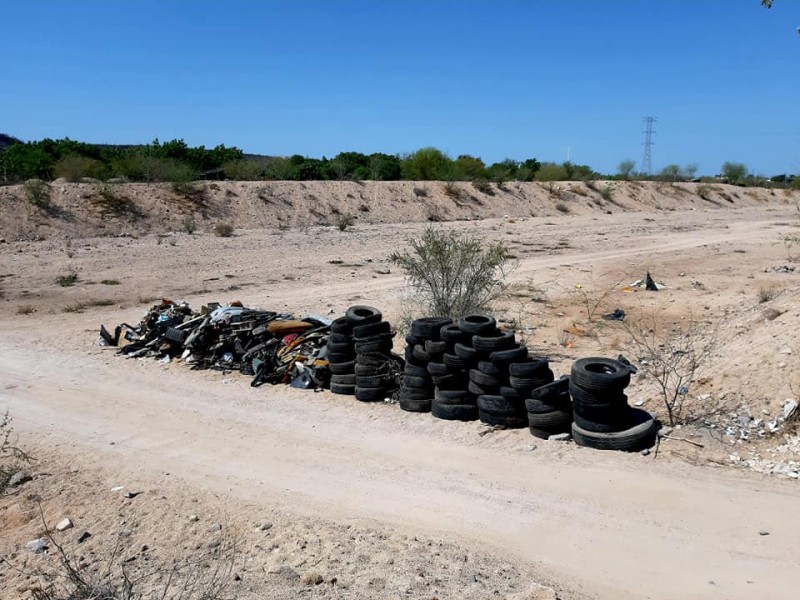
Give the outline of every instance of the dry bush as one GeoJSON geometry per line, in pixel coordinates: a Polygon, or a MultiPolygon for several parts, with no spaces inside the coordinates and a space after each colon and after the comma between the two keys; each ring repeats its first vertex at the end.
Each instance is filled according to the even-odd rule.
{"type": "Polygon", "coordinates": [[[555,207],[558,211],[563,213],[565,214],[569,214],[570,212],[570,208],[565,204],[561,202],[560,202],[555,205],[555,207]]]}
{"type": "Polygon", "coordinates": [[[674,425],[682,421],[684,404],[689,392],[689,387],[710,357],[717,344],[716,330],[708,330],[692,318],[669,327],[659,311],[655,310],[637,320],[629,319],[623,322],[629,337],[629,352],[637,359],[640,373],[653,383],[661,397],[668,416],[670,425],[674,425]]]}
{"type": "Polygon", "coordinates": [[[490,305],[505,289],[505,280],[508,273],[510,256],[507,247],[501,242],[486,244],[481,240],[470,236],[435,229],[429,225],[419,239],[410,239],[411,252],[395,252],[388,258],[395,264],[406,270],[408,279],[416,294],[416,298],[425,306],[426,315],[456,318],[469,313],[486,311],[490,305]]]}
{"type": "Polygon", "coordinates": [[[448,197],[457,199],[461,197],[461,190],[455,182],[446,182],[442,188],[444,192],[448,197]]]}
{"type": "Polygon", "coordinates": [[[490,182],[484,178],[478,178],[472,181],[472,186],[478,191],[485,194],[490,195],[494,195],[490,182]]]}
{"type": "Polygon", "coordinates": [[[98,208],[103,215],[108,215],[117,216],[135,212],[133,202],[127,197],[119,193],[112,184],[100,184],[95,187],[94,193],[91,198],[92,203],[98,208]]]}
{"type": "Polygon", "coordinates": [[[31,457],[16,445],[16,438],[13,433],[12,420],[7,409],[0,419],[0,494],[4,493],[12,476],[22,468],[23,464],[30,461],[31,457]]]}
{"type": "Polygon", "coordinates": [[[339,215],[336,221],[336,225],[340,231],[345,231],[354,224],[354,216],[348,212],[339,215]]]}
{"type": "Polygon", "coordinates": [[[234,227],[232,224],[224,222],[220,222],[214,225],[213,232],[218,237],[232,237],[234,232],[234,227]]]}
{"type": "Polygon", "coordinates": [[[761,287],[758,292],[758,299],[759,303],[765,303],[770,301],[776,297],[778,292],[776,288],[772,287],[761,287]]]}
{"type": "Polygon", "coordinates": [[[44,210],[49,209],[51,204],[51,192],[50,185],[39,179],[29,179],[22,185],[25,193],[26,199],[31,205],[44,210]]]}
{"type": "Polygon", "coordinates": [[[70,287],[74,285],[78,280],[78,273],[71,269],[66,274],[58,276],[55,281],[59,286],[64,287],[70,287]]]}

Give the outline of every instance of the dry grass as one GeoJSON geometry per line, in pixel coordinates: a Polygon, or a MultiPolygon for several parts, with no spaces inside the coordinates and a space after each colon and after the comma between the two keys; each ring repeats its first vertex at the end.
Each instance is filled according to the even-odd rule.
{"type": "Polygon", "coordinates": [[[31,305],[26,305],[20,305],[17,309],[17,314],[20,315],[30,315],[34,313],[36,309],[31,305]]]}
{"type": "Polygon", "coordinates": [[[758,292],[758,299],[759,303],[764,303],[768,302],[772,300],[777,296],[778,292],[777,288],[771,287],[761,287],[758,292]]]}
{"type": "Polygon", "coordinates": [[[214,225],[213,232],[218,237],[232,237],[234,232],[234,228],[232,224],[224,222],[220,222],[214,225]]]}

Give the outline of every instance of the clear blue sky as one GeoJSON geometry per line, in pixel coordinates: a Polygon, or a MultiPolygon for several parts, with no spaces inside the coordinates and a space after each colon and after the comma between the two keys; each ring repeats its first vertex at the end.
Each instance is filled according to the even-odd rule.
{"type": "Polygon", "coordinates": [[[744,162],[756,173],[800,172],[800,1],[780,0],[768,11],[756,0],[483,0],[342,0],[336,1],[154,0],[0,0],[4,55],[0,65],[0,131],[28,140],[64,136],[89,142],[134,143],[181,138],[194,145],[235,145],[249,152],[277,155],[331,156],[341,151],[404,153],[431,144],[453,155],[472,154],[491,162],[507,158],[564,161],[570,148],[572,160],[612,173],[623,158],[642,161],[642,116],[657,116],[653,169],[672,163],[699,163],[701,173],[717,173],[723,160],[744,162]]]}

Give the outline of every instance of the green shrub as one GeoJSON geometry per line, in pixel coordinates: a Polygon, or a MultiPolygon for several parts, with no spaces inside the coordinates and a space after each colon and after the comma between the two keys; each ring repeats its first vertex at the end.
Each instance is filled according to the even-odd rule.
{"type": "Polygon", "coordinates": [[[473,187],[480,192],[485,194],[492,195],[493,191],[491,186],[488,180],[484,178],[479,178],[472,181],[473,187]]]}
{"type": "Polygon", "coordinates": [[[58,276],[55,281],[59,286],[64,287],[70,287],[74,285],[78,280],[78,274],[74,271],[70,270],[67,274],[58,276]]]}
{"type": "Polygon", "coordinates": [[[113,184],[104,184],[96,185],[92,199],[93,204],[100,210],[102,214],[117,216],[128,213],[133,212],[134,206],[131,200],[125,196],[118,193],[113,184]]]}
{"type": "Polygon", "coordinates": [[[600,189],[600,194],[602,198],[606,201],[611,202],[613,201],[613,197],[614,189],[609,186],[605,186],[600,189]]]}
{"type": "Polygon", "coordinates": [[[88,157],[76,155],[70,155],[62,158],[53,165],[53,175],[58,178],[64,178],[71,182],[79,182],[84,178],[101,178],[103,174],[103,165],[98,161],[88,157]]]}
{"type": "Polygon", "coordinates": [[[195,232],[197,227],[196,222],[193,216],[189,215],[190,216],[185,217],[183,221],[184,229],[187,234],[191,235],[195,232]]]}
{"type": "Polygon", "coordinates": [[[461,191],[457,184],[453,181],[449,181],[444,184],[442,189],[447,196],[453,198],[459,198],[461,195],[461,191]]]}
{"type": "Polygon", "coordinates": [[[536,173],[535,177],[536,181],[548,182],[553,181],[563,181],[568,179],[566,169],[564,166],[551,163],[547,163],[542,165],[536,173]]]}
{"type": "Polygon", "coordinates": [[[416,296],[423,304],[427,315],[456,318],[469,313],[489,310],[490,303],[500,295],[504,289],[510,255],[506,246],[501,242],[487,244],[478,238],[435,229],[429,226],[419,239],[410,239],[411,252],[395,252],[389,257],[392,262],[406,270],[409,282],[416,292],[416,296]]]}
{"type": "Polygon", "coordinates": [[[722,167],[722,175],[727,179],[730,184],[737,184],[747,176],[747,167],[743,163],[729,162],[725,162],[722,167]]]}
{"type": "Polygon", "coordinates": [[[39,179],[28,179],[23,185],[24,190],[27,201],[32,205],[41,209],[46,209],[50,208],[51,202],[51,190],[49,184],[39,179]]]}

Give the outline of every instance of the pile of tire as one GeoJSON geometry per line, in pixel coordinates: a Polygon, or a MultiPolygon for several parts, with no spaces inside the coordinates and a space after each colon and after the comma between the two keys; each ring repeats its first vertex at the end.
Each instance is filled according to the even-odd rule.
{"type": "Polygon", "coordinates": [[[451,323],[451,319],[436,317],[426,317],[412,321],[411,326],[411,332],[406,336],[405,365],[399,399],[400,406],[403,410],[411,412],[431,412],[435,394],[435,387],[434,378],[427,368],[431,362],[439,362],[443,353],[442,348],[441,329],[451,323]]]}
{"type": "Polygon", "coordinates": [[[598,449],[638,451],[655,445],[656,425],[654,418],[646,411],[629,406],[627,396],[624,392],[630,381],[631,372],[628,366],[617,360],[599,357],[581,358],[573,363],[569,385],[569,392],[572,398],[574,421],[572,425],[572,437],[577,445],[598,449]]]}
{"type": "MultiPolygon", "coordinates": [[[[552,435],[570,432],[573,419],[573,413],[569,390],[569,376],[563,376],[557,380],[553,380],[553,374],[546,363],[546,359],[542,359],[538,366],[542,377],[541,381],[549,378],[550,382],[530,389],[528,396],[525,401],[529,430],[532,435],[538,438],[547,439],[552,435]]],[[[528,369],[534,370],[532,366],[528,369]]],[[[513,382],[515,377],[511,376],[513,382]]]]}
{"type": "Polygon", "coordinates": [[[478,419],[478,410],[475,396],[468,390],[469,380],[469,370],[472,365],[470,359],[455,353],[456,346],[467,348],[471,346],[472,333],[461,328],[461,320],[457,323],[449,321],[441,326],[439,333],[440,342],[425,344],[431,359],[427,367],[435,387],[434,399],[431,411],[435,418],[446,420],[472,421],[478,419]]]}
{"type": "Polygon", "coordinates": [[[356,305],[347,309],[344,316],[332,322],[328,348],[329,368],[331,372],[331,392],[338,394],[352,395],[361,401],[381,401],[392,394],[396,387],[394,372],[397,359],[392,353],[394,335],[389,322],[382,320],[382,313],[372,306],[356,305]]]}

